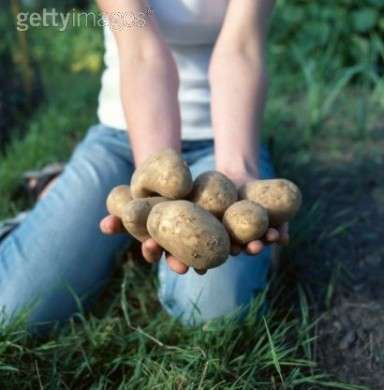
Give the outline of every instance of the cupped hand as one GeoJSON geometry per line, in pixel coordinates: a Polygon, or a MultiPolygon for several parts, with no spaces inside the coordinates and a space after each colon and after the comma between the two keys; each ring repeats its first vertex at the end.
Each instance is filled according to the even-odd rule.
{"type": "MultiPolygon", "coordinates": [[[[289,225],[287,223],[277,227],[270,227],[265,234],[260,240],[251,241],[247,245],[243,246],[235,244],[231,244],[231,254],[235,256],[239,255],[243,251],[251,255],[255,255],[260,254],[266,245],[277,244],[286,245],[289,241],[289,225]]],[[[142,254],[145,260],[150,263],[154,263],[159,261],[163,252],[163,248],[154,240],[150,238],[143,242],[141,246],[142,254]]],[[[111,235],[126,232],[119,218],[108,214],[100,223],[100,229],[104,234],[111,235]]],[[[184,263],[173,256],[166,253],[166,259],[170,269],[179,274],[184,274],[188,271],[188,267],[184,263]]],[[[243,175],[239,177],[231,177],[227,174],[238,187],[251,180],[258,180],[253,176],[243,175]]],[[[199,271],[202,275],[204,272],[199,271]]]]}
{"type": "MultiPolygon", "coordinates": [[[[163,250],[156,241],[150,238],[141,244],[142,255],[147,262],[152,264],[159,261],[163,252],[163,250]]],[[[100,228],[103,233],[108,235],[112,235],[122,233],[127,233],[121,222],[120,218],[110,215],[109,215],[101,220],[100,224],[100,228]]],[[[173,271],[179,274],[184,274],[188,271],[188,267],[183,263],[170,254],[166,254],[166,258],[169,268],[173,271]]]]}
{"type": "Polygon", "coordinates": [[[289,227],[288,223],[287,223],[277,228],[269,228],[263,237],[259,240],[252,241],[248,243],[243,247],[237,244],[231,244],[231,254],[234,256],[239,255],[243,251],[251,255],[257,255],[261,253],[265,246],[273,244],[287,245],[289,241],[289,227]]]}
{"type": "MultiPolygon", "coordinates": [[[[279,228],[269,228],[265,235],[261,240],[257,240],[250,242],[244,247],[234,244],[231,247],[231,253],[233,256],[237,256],[243,251],[251,255],[256,255],[262,252],[265,246],[275,243],[286,245],[289,241],[288,224],[285,224],[279,228]]],[[[160,260],[163,250],[159,244],[154,239],[148,239],[141,244],[141,248],[143,257],[147,262],[153,264],[160,260]]],[[[126,232],[119,218],[109,215],[100,222],[100,228],[103,233],[108,235],[112,235],[126,232]]],[[[182,262],[171,255],[167,253],[166,258],[169,268],[173,271],[179,274],[184,274],[188,271],[188,267],[182,262]]]]}

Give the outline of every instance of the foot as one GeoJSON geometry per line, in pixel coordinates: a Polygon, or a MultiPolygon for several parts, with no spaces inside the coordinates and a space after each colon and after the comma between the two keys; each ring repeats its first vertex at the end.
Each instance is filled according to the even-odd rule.
{"type": "Polygon", "coordinates": [[[60,163],[55,163],[46,166],[40,170],[30,171],[24,173],[23,177],[25,184],[26,191],[31,195],[34,200],[38,200],[42,198],[47,194],[54,183],[56,179],[62,172],[64,168],[64,164],[60,163]]]}

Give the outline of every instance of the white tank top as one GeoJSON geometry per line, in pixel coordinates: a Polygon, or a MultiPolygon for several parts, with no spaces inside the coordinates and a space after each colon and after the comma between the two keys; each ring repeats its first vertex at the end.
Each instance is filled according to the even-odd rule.
{"type": "MultiPolygon", "coordinates": [[[[208,79],[208,67],[213,47],[222,26],[229,0],[151,0],[150,3],[163,35],[169,44],[177,65],[180,80],[179,99],[182,123],[182,138],[186,140],[206,139],[212,138],[212,132],[210,108],[210,93],[208,79]]],[[[120,96],[119,75],[119,65],[117,45],[110,29],[107,26],[104,30],[105,38],[105,62],[106,68],[102,77],[102,85],[99,100],[98,114],[100,122],[108,126],[120,129],[126,129],[126,125],[120,96]]]]}

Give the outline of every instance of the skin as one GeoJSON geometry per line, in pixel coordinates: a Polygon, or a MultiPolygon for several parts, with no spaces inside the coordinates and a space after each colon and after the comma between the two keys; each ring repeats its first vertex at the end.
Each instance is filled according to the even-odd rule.
{"type": "Polygon", "coordinates": [[[213,52],[209,68],[209,75],[211,90],[212,121],[215,140],[215,158],[218,170],[222,172],[234,181],[245,182],[250,178],[256,179],[260,178],[258,165],[259,157],[259,142],[267,93],[267,73],[265,47],[269,21],[273,9],[274,1],[270,0],[230,0],[226,17],[213,52]]]}
{"type": "MultiPolygon", "coordinates": [[[[232,245],[231,250],[231,254],[235,256],[239,254],[243,251],[251,255],[256,255],[262,252],[265,246],[276,243],[283,245],[287,245],[289,241],[288,224],[284,224],[280,229],[270,228],[261,240],[253,241],[243,247],[239,245],[232,245]]],[[[159,260],[163,252],[162,248],[153,239],[149,239],[142,243],[142,254],[145,260],[150,263],[154,263],[159,260]]],[[[103,233],[109,235],[124,233],[126,232],[119,218],[112,216],[107,216],[100,222],[100,228],[103,233]]],[[[188,267],[177,259],[170,255],[166,254],[166,257],[168,265],[173,271],[179,274],[183,274],[188,271],[188,267]]]]}
{"type": "MultiPolygon", "coordinates": [[[[181,126],[180,113],[178,102],[178,88],[179,82],[177,68],[169,47],[163,38],[159,30],[155,15],[144,16],[145,26],[126,27],[119,25],[112,30],[117,44],[120,66],[120,87],[123,107],[135,162],[137,167],[151,155],[163,149],[171,148],[179,152],[181,147],[180,130],[181,126]]],[[[98,0],[99,7],[104,15],[125,15],[138,14],[149,9],[149,3],[145,0],[98,0]]]]}
{"type": "MultiPolygon", "coordinates": [[[[211,89],[212,123],[214,132],[216,169],[226,175],[239,187],[249,181],[260,178],[258,166],[259,135],[261,128],[267,88],[267,81],[265,61],[265,44],[269,20],[274,4],[274,0],[230,0],[226,17],[214,49],[209,69],[209,78],[211,89]]],[[[121,66],[121,82],[122,100],[136,165],[140,165],[150,155],[162,149],[169,148],[180,151],[180,115],[177,96],[178,82],[177,69],[168,46],[160,34],[156,21],[156,15],[152,15],[143,28],[118,29],[114,31],[118,47],[121,66]]],[[[254,241],[243,247],[233,247],[232,252],[237,255],[242,249],[251,254],[259,254],[266,244],[288,242],[288,224],[283,226],[269,229],[262,240],[254,241]]],[[[149,4],[144,0],[98,0],[99,5],[102,11],[107,13],[140,11],[147,8],[149,4]]],[[[159,259],[162,251],[161,247],[153,240],[149,239],[142,244],[143,257],[150,263],[159,259]]],[[[101,230],[106,234],[114,234],[122,231],[122,224],[116,217],[107,216],[100,223],[101,230]]],[[[180,274],[187,272],[187,267],[171,255],[167,259],[170,268],[180,274]]]]}

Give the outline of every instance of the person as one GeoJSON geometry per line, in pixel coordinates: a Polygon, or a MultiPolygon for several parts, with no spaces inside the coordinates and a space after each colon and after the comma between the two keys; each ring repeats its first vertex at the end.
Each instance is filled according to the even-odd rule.
{"type": "MultiPolygon", "coordinates": [[[[259,142],[267,88],[267,74],[265,57],[266,39],[269,21],[274,5],[274,0],[151,0],[97,0],[105,19],[105,65],[98,109],[99,123],[91,128],[84,139],[76,148],[64,171],[21,224],[0,242],[0,303],[4,319],[11,319],[24,308],[31,306],[27,325],[63,321],[77,310],[76,295],[85,303],[95,298],[113,269],[115,252],[133,240],[123,232],[121,222],[115,217],[106,215],[105,200],[110,190],[117,185],[128,183],[135,167],[140,165],[149,156],[165,148],[172,148],[182,153],[194,177],[205,171],[215,169],[225,174],[239,186],[250,180],[273,177],[274,173],[268,152],[259,142]]],[[[186,325],[195,325],[231,313],[240,307],[245,307],[257,293],[265,288],[271,253],[270,243],[288,242],[288,227],[283,226],[279,229],[269,229],[263,240],[251,242],[244,248],[233,248],[234,254],[224,264],[201,275],[186,267],[180,259],[163,255],[161,247],[151,238],[142,244],[143,257],[150,263],[158,262],[159,298],[166,311],[186,325]]]]}

